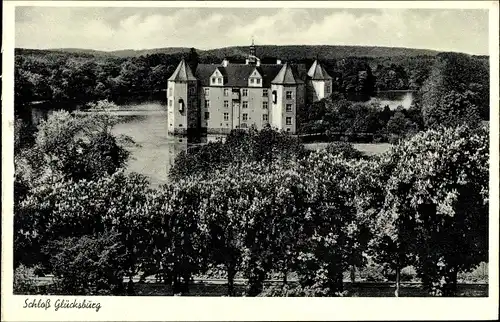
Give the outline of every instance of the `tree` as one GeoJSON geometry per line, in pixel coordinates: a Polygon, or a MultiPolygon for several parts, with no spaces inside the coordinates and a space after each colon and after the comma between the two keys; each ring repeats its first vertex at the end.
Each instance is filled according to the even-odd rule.
{"type": "Polygon", "coordinates": [[[447,126],[454,127],[466,123],[472,126],[476,126],[480,124],[481,120],[481,112],[479,107],[475,104],[478,100],[478,93],[470,90],[460,93],[454,90],[453,90],[442,95],[442,96],[433,108],[428,107],[424,109],[423,117],[427,127],[447,126]]]}
{"type": "Polygon", "coordinates": [[[110,131],[115,121],[111,116],[105,113],[90,115],[74,116],[67,112],[53,112],[46,121],[42,121],[35,136],[35,143],[29,150],[19,156],[24,158],[32,171],[43,172],[47,168],[62,172],[66,177],[76,180],[97,178],[104,175],[109,175],[125,164],[128,158],[128,153],[122,145],[121,138],[114,137],[110,131]],[[22,156],[29,153],[30,157],[22,156]]]}
{"type": "Polygon", "coordinates": [[[397,138],[401,138],[408,134],[417,133],[418,126],[405,116],[405,114],[402,110],[398,110],[394,114],[389,120],[386,127],[388,133],[393,135],[397,138]]]}
{"type": "Polygon", "coordinates": [[[49,252],[53,253],[51,260],[53,269],[52,271],[57,280],[59,287],[58,291],[65,295],[119,295],[124,293],[123,280],[125,273],[125,251],[123,246],[117,238],[117,234],[112,232],[106,232],[95,237],[93,236],[71,237],[51,242],[47,247],[49,252]]]}
{"type": "Polygon", "coordinates": [[[423,117],[426,127],[432,127],[441,125],[454,126],[458,124],[467,123],[474,125],[478,119],[486,119],[489,114],[489,77],[488,66],[482,61],[464,54],[448,53],[443,53],[438,55],[437,59],[433,65],[429,76],[421,88],[421,100],[423,117]]]}
{"type": "Polygon", "coordinates": [[[190,48],[190,50],[186,60],[193,73],[195,73],[197,66],[199,62],[199,56],[195,48],[190,48]]]}
{"type": "Polygon", "coordinates": [[[377,216],[381,233],[377,235],[387,255],[383,261],[397,263],[401,267],[408,255],[414,254],[418,273],[427,289],[433,294],[454,295],[456,290],[458,272],[470,270],[487,258],[488,242],[488,133],[484,128],[476,129],[462,126],[457,128],[431,130],[417,135],[406,141],[400,143],[388,156],[392,169],[384,190],[385,198],[384,205],[377,216]]]}

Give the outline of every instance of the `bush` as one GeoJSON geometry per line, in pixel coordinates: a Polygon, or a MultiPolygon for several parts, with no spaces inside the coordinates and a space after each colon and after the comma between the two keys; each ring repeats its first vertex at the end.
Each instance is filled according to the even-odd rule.
{"type": "Polygon", "coordinates": [[[360,270],[359,274],[360,274],[361,279],[366,281],[373,282],[382,282],[386,281],[386,275],[385,277],[383,273],[383,269],[381,266],[372,264],[367,266],[360,270]]]}
{"type": "Polygon", "coordinates": [[[75,237],[68,238],[50,243],[45,250],[47,252],[51,254],[51,263],[53,268],[53,272],[58,282],[58,292],[67,295],[94,295],[121,294],[124,290],[123,286],[124,270],[124,259],[125,251],[123,246],[118,242],[116,233],[103,233],[96,237],[84,236],[79,238],[75,237]]]}
{"type": "Polygon", "coordinates": [[[14,294],[20,294],[25,295],[32,294],[36,294],[36,290],[37,290],[35,278],[36,276],[35,272],[37,269],[37,267],[27,267],[21,264],[16,268],[14,272],[13,285],[13,290],[14,294]]]}
{"type": "MultiPolygon", "coordinates": [[[[264,288],[264,290],[257,297],[319,297],[332,296],[324,288],[315,286],[304,287],[297,285],[292,286],[287,284],[288,285],[272,285],[264,288]]],[[[332,295],[339,297],[346,296],[348,292],[346,290],[341,292],[337,292],[332,295]]]]}

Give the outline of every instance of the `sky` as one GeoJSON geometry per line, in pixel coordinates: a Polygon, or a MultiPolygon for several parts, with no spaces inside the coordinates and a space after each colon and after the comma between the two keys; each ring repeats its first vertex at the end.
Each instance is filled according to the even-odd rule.
{"type": "Polygon", "coordinates": [[[79,48],[100,50],[143,49],[166,47],[194,47],[200,49],[208,49],[239,45],[249,45],[253,36],[256,44],[283,45],[358,45],[418,48],[488,55],[488,11],[480,9],[356,9],[316,8],[311,9],[293,8],[148,8],[64,7],[16,7],[15,38],[16,47],[41,49],[58,48],[79,48]]]}

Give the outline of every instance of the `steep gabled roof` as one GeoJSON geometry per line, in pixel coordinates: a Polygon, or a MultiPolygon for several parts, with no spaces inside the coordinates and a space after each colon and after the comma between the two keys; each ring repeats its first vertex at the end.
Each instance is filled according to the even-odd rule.
{"type": "Polygon", "coordinates": [[[183,59],[181,61],[172,75],[168,80],[171,81],[195,81],[197,80],[194,76],[190,68],[183,59]]]}
{"type": "MultiPolygon", "coordinates": [[[[239,64],[229,64],[225,67],[219,65],[209,64],[198,64],[195,74],[196,78],[200,81],[201,86],[210,86],[210,77],[217,68],[221,72],[224,77],[224,86],[231,87],[248,87],[248,80],[250,76],[255,69],[259,72],[262,77],[262,87],[269,87],[273,81],[284,67],[284,65],[272,64],[262,64],[259,66],[239,64]]],[[[301,73],[299,70],[299,66],[292,66],[288,65],[286,74],[291,74],[295,84],[304,83],[300,78],[301,73]]],[[[286,85],[291,83],[282,83],[286,85]]],[[[286,76],[287,80],[290,76],[286,76]]]]}
{"type": "Polygon", "coordinates": [[[299,78],[295,74],[291,67],[286,63],[285,63],[279,72],[276,76],[272,81],[271,83],[276,84],[292,85],[299,84],[303,83],[303,81],[299,78]]]}
{"type": "Polygon", "coordinates": [[[320,63],[316,60],[315,60],[308,72],[308,75],[311,79],[316,80],[331,80],[332,78],[326,71],[320,63]]]}

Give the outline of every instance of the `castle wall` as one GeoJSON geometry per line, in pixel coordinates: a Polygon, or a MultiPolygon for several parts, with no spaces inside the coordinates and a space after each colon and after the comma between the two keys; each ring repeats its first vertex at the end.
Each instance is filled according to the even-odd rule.
{"type": "Polygon", "coordinates": [[[168,132],[176,134],[186,134],[190,130],[197,130],[199,127],[199,112],[196,95],[197,87],[196,82],[192,81],[188,82],[182,82],[168,81],[167,100],[167,104],[168,132]],[[183,109],[181,111],[181,105],[183,105],[183,109]]]}
{"type": "Polygon", "coordinates": [[[263,97],[263,88],[245,88],[247,91],[247,96],[243,96],[243,88],[238,89],[240,93],[240,100],[233,100],[233,89],[229,87],[225,87],[228,91],[228,95],[224,97],[224,88],[220,87],[209,87],[203,87],[199,90],[201,109],[201,127],[205,127],[209,133],[228,133],[231,129],[240,128],[248,128],[255,125],[257,129],[261,129],[269,122],[264,120],[263,115],[268,115],[269,120],[270,98],[271,89],[268,89],[268,97],[263,97]],[[263,102],[268,102],[268,108],[265,110],[263,102]],[[208,109],[206,106],[207,99],[210,103],[208,109]],[[208,96],[205,95],[205,89],[208,89],[208,96]],[[205,118],[207,111],[209,115],[208,119],[205,118]]]}
{"type": "Polygon", "coordinates": [[[271,100],[273,100],[273,95],[276,95],[276,102],[272,102],[271,107],[272,105],[271,114],[271,118],[270,123],[272,127],[279,130],[283,129],[283,117],[282,113],[283,109],[283,85],[271,84],[271,100]]]}

